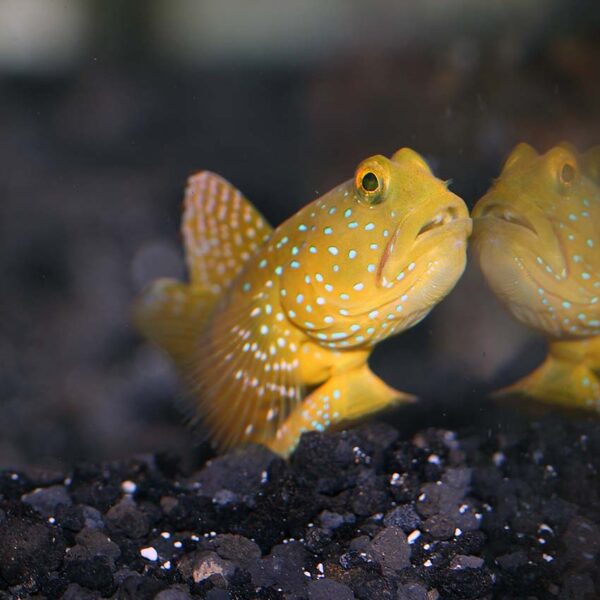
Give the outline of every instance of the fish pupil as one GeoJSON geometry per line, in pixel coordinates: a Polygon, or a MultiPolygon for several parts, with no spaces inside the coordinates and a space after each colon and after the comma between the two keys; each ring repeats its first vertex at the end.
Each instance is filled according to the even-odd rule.
{"type": "Polygon", "coordinates": [[[575,177],[575,169],[571,164],[567,163],[562,167],[561,178],[563,182],[568,183],[572,182],[575,177]]]}
{"type": "Polygon", "coordinates": [[[379,181],[376,175],[372,172],[368,172],[363,176],[361,184],[364,190],[368,192],[372,192],[378,189],[379,185],[379,181]]]}

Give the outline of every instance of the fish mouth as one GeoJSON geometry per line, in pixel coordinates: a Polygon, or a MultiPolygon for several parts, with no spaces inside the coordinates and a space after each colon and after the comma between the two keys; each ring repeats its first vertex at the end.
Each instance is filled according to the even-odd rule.
{"type": "Polygon", "coordinates": [[[530,207],[526,216],[509,204],[491,198],[485,203],[478,202],[473,212],[475,226],[474,247],[482,253],[488,245],[498,245],[507,249],[512,248],[511,252],[512,260],[520,257],[528,265],[532,262],[534,266],[528,269],[533,273],[538,273],[538,279],[547,280],[547,286],[551,288],[568,276],[569,266],[567,250],[557,222],[540,211],[530,207]]]}
{"type": "Polygon", "coordinates": [[[492,203],[482,209],[480,214],[476,216],[475,220],[484,219],[495,219],[509,224],[512,226],[520,227],[528,230],[537,236],[539,235],[537,230],[530,220],[523,215],[507,207],[497,203],[492,203]]]}
{"type": "Polygon", "coordinates": [[[376,276],[378,283],[383,287],[389,289],[393,288],[396,282],[405,278],[415,267],[414,262],[407,261],[405,253],[398,255],[397,248],[410,247],[419,254],[427,253],[441,243],[439,238],[454,235],[464,243],[472,231],[472,221],[469,217],[467,212],[454,205],[448,205],[437,212],[430,218],[420,225],[415,224],[411,226],[398,225],[385,248],[378,265],[376,276]]]}
{"type": "Polygon", "coordinates": [[[439,212],[431,219],[424,223],[417,233],[416,238],[418,238],[429,232],[442,228],[447,225],[460,219],[459,210],[453,206],[447,206],[439,212]]]}

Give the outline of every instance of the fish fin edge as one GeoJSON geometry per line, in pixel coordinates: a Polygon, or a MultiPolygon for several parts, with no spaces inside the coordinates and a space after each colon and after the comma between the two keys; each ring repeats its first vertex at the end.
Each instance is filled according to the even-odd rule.
{"type": "Polygon", "coordinates": [[[250,202],[242,195],[240,191],[222,177],[209,171],[202,171],[188,178],[184,199],[184,206],[181,227],[187,265],[191,283],[218,294],[227,287],[269,238],[273,229],[266,220],[250,202]]]}

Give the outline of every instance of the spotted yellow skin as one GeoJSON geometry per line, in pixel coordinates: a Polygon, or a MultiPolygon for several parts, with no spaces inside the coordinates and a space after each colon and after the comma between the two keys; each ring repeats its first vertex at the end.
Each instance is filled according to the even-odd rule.
{"type": "Polygon", "coordinates": [[[544,334],[549,342],[549,353],[543,364],[527,377],[504,389],[500,393],[523,393],[543,401],[565,405],[600,409],[600,146],[581,155],[568,144],[560,144],[541,156],[530,145],[520,144],[511,153],[499,178],[475,206],[472,215],[474,222],[473,245],[484,275],[493,291],[517,319],[544,334]]]}
{"type": "Polygon", "coordinates": [[[389,387],[369,370],[367,360],[376,343],[417,323],[452,289],[464,270],[471,223],[465,204],[432,174],[424,159],[405,147],[388,159],[377,155],[360,163],[353,178],[312,202],[274,230],[236,189],[219,177],[206,171],[189,179],[182,228],[190,277],[189,284],[160,279],[143,296],[136,306],[136,324],[147,337],[160,345],[174,360],[191,393],[194,419],[200,419],[215,444],[223,449],[250,441],[263,443],[285,456],[293,450],[301,434],[362,416],[413,397],[389,387]]]}

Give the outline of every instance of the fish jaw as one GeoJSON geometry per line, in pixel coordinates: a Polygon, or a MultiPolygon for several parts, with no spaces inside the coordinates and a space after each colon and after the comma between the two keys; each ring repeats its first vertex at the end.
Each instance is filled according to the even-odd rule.
{"type": "MultiPolygon", "coordinates": [[[[543,311],[542,296],[538,290],[543,289],[532,278],[526,267],[523,258],[513,249],[513,245],[505,243],[502,236],[496,235],[483,235],[479,229],[480,224],[475,220],[475,234],[472,248],[477,257],[480,268],[488,284],[496,296],[515,318],[531,328],[541,331],[549,335],[560,335],[560,327],[556,317],[552,318],[548,311],[543,311]]],[[[498,227],[506,227],[503,223],[498,227]]]]}
{"type": "Polygon", "coordinates": [[[444,189],[442,199],[432,198],[397,226],[382,255],[377,270],[377,283],[381,288],[393,290],[402,289],[412,273],[416,275],[421,271],[419,265],[427,262],[424,258],[450,265],[454,262],[462,266],[459,276],[462,272],[466,258],[466,242],[472,231],[472,223],[463,200],[444,189]]]}
{"type": "MultiPolygon", "coordinates": [[[[473,211],[473,244],[477,254],[481,245],[496,244],[509,247],[512,254],[524,264],[527,271],[547,287],[554,288],[568,275],[568,263],[557,225],[538,208],[530,205],[520,205],[514,201],[507,201],[504,197],[492,193],[484,196],[476,205],[473,211]]],[[[493,277],[492,265],[482,266],[484,273],[493,277]]]]}
{"type": "MultiPolygon", "coordinates": [[[[572,275],[573,265],[565,250],[566,231],[539,210],[529,207],[527,211],[519,212],[514,203],[502,202],[496,195],[488,194],[479,201],[473,211],[474,230],[472,247],[484,276],[492,290],[499,299],[518,320],[554,339],[575,339],[597,334],[598,330],[580,325],[580,314],[589,315],[593,302],[593,293],[582,294],[581,283],[572,275]]],[[[589,320],[593,323],[597,322],[597,317],[591,316],[589,320]]]]}

